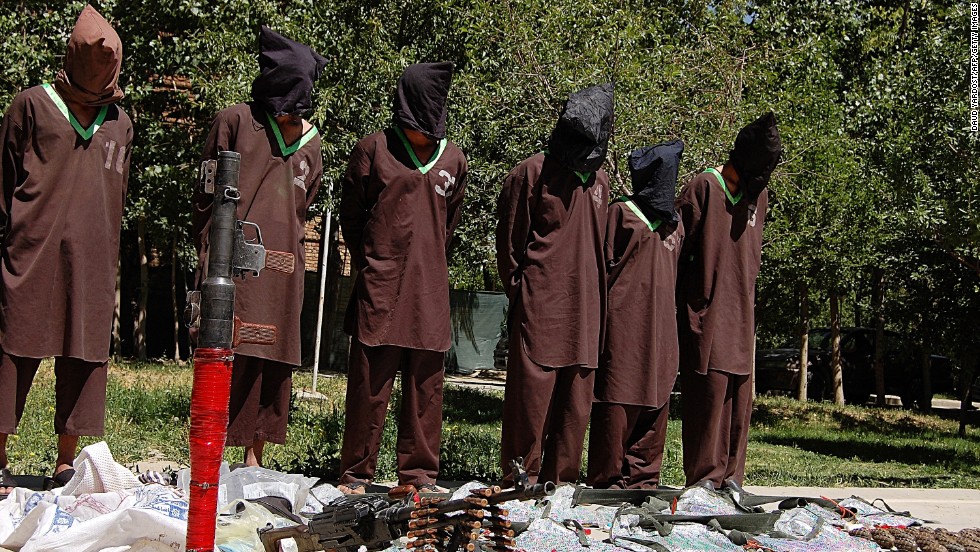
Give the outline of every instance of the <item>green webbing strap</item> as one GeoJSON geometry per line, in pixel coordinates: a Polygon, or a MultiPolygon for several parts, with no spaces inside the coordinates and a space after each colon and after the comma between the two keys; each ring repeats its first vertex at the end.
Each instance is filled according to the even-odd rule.
{"type": "Polygon", "coordinates": [[[564,527],[575,532],[581,546],[584,547],[590,547],[591,542],[582,525],[578,520],[571,518],[563,520],[562,524],[564,527]]]}
{"type": "Polygon", "coordinates": [[[87,129],[83,127],[61,98],[50,84],[46,83],[41,86],[45,91],[78,134],[85,140],[89,140],[100,127],[104,121],[108,110],[108,106],[102,106],[91,125],[87,129]]]}
{"type": "Polygon", "coordinates": [[[646,224],[649,230],[654,231],[662,225],[663,221],[661,218],[652,223],[649,220],[638,206],[631,200],[625,196],[621,196],[619,200],[624,202],[629,209],[646,224]]]}
{"type": "Polygon", "coordinates": [[[318,132],[317,128],[314,126],[308,131],[298,140],[292,144],[287,146],[284,141],[281,131],[274,117],[267,112],[267,115],[270,125],[277,140],[278,145],[283,156],[287,156],[294,153],[310,141],[318,132]]]}
{"type": "Polygon", "coordinates": [[[710,173],[715,176],[725,193],[729,201],[734,205],[738,203],[742,199],[743,195],[743,191],[741,189],[736,196],[733,197],[726,184],[723,177],[715,168],[709,168],[704,171],[710,173]]]}
{"type": "Polygon", "coordinates": [[[626,503],[636,506],[644,504],[650,496],[669,503],[682,495],[684,489],[673,489],[664,487],[656,489],[592,489],[579,487],[574,491],[572,505],[588,504],[595,505],[620,505],[626,503]]]}
{"type": "Polygon", "coordinates": [[[761,513],[749,513],[729,515],[695,515],[691,516],[681,515],[653,514],[643,509],[638,509],[632,512],[628,511],[623,513],[633,513],[640,516],[639,527],[646,529],[655,529],[660,531],[659,527],[671,526],[678,523],[698,523],[714,527],[719,527],[727,531],[735,530],[753,535],[764,534],[775,536],[774,526],[781,516],[783,512],[761,513]]]}
{"type": "Polygon", "coordinates": [[[443,153],[447,143],[446,137],[438,141],[438,148],[427,164],[423,165],[417,157],[407,137],[402,129],[396,126],[394,130],[401,140],[403,144],[417,168],[422,174],[426,174],[436,163],[443,153]]]}

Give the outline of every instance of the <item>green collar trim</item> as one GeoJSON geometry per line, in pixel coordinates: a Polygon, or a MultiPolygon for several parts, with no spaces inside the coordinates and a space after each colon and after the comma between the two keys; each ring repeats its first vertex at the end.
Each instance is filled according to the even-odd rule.
{"type": "Polygon", "coordinates": [[[662,225],[663,221],[661,218],[652,223],[650,221],[636,204],[626,196],[622,196],[618,199],[625,203],[635,215],[643,221],[651,231],[654,231],[662,225]]]}
{"type": "MultiPolygon", "coordinates": [[[[573,171],[579,178],[583,184],[587,183],[590,177],[596,173],[592,172],[587,172],[573,171]]],[[[541,153],[545,155],[549,155],[550,153],[548,149],[544,149],[541,153]]]]}
{"type": "Polygon", "coordinates": [[[83,128],[79,122],[69,109],[62,99],[50,84],[46,83],[42,85],[45,91],[78,134],[85,140],[91,139],[94,134],[101,126],[107,116],[108,106],[102,106],[95,119],[88,129],[83,128]]]}
{"type": "Polygon", "coordinates": [[[417,157],[407,137],[400,127],[395,126],[394,129],[410,156],[413,162],[422,174],[426,174],[437,162],[445,150],[447,143],[446,137],[438,141],[438,146],[437,150],[427,164],[423,165],[417,157]]]}
{"type": "Polygon", "coordinates": [[[743,191],[741,189],[736,196],[732,196],[725,182],[723,177],[715,168],[709,168],[704,171],[710,173],[714,175],[724,191],[727,198],[734,206],[742,199],[743,195],[743,191]]]}
{"type": "Polygon", "coordinates": [[[267,112],[267,117],[276,139],[281,152],[283,156],[291,155],[308,143],[313,137],[317,135],[318,131],[315,125],[292,144],[288,146],[285,143],[280,129],[275,119],[271,114],[267,112]]]}

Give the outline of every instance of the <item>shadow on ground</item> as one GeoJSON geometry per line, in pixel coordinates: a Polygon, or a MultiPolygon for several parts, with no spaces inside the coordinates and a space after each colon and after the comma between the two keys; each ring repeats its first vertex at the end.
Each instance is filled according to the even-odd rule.
{"type": "Polygon", "coordinates": [[[463,422],[473,424],[491,424],[501,421],[503,414],[503,397],[497,394],[477,389],[457,386],[445,388],[444,396],[443,417],[446,422],[463,422]]]}

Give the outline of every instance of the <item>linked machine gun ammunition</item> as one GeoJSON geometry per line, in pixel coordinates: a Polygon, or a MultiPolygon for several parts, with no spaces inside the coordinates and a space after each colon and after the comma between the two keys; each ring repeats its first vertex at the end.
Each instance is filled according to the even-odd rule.
{"type": "Polygon", "coordinates": [[[511,461],[515,487],[508,490],[493,486],[472,490],[469,496],[454,500],[420,496],[413,487],[397,487],[388,495],[405,494],[404,498],[392,502],[382,496],[374,495],[361,496],[351,495],[336,500],[326,507],[323,512],[312,517],[308,525],[276,528],[269,525],[257,531],[266,552],[279,552],[280,542],[292,539],[300,552],[356,552],[362,547],[369,551],[383,550],[402,537],[408,538],[406,548],[413,550],[439,552],[473,552],[479,550],[499,552],[511,550],[514,545],[515,532],[507,518],[508,512],[500,506],[508,501],[538,499],[553,494],[556,488],[554,482],[528,484],[521,458],[511,461]]]}

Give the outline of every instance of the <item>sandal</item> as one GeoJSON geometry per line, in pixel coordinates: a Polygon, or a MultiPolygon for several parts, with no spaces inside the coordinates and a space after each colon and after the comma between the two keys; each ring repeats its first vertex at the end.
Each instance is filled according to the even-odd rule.
{"type": "Polygon", "coordinates": [[[62,471],[47,479],[45,483],[45,490],[51,490],[63,487],[75,476],[75,469],[69,468],[62,471]]]}
{"type": "Polygon", "coordinates": [[[368,486],[367,482],[360,480],[354,480],[352,481],[338,485],[337,489],[345,495],[360,495],[365,494],[368,486]]]}
{"type": "Polygon", "coordinates": [[[0,500],[4,499],[12,493],[14,488],[18,487],[18,482],[14,478],[8,468],[6,467],[0,469],[0,489],[9,489],[9,492],[0,493],[0,500]]]}

